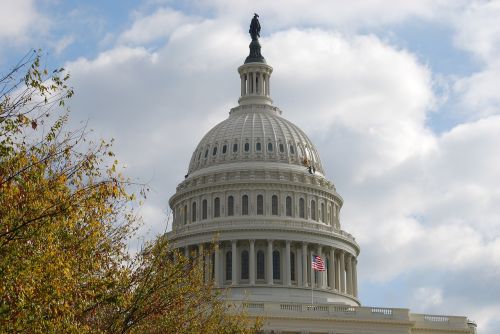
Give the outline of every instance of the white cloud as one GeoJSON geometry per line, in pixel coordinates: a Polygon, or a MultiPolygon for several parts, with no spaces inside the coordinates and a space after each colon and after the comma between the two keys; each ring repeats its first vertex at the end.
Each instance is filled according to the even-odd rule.
{"type": "Polygon", "coordinates": [[[30,27],[33,22],[37,20],[38,16],[33,0],[18,0],[16,1],[4,1],[0,2],[0,38],[7,38],[11,39],[18,38],[24,38],[23,35],[30,27]]]}
{"type": "Polygon", "coordinates": [[[451,22],[453,23],[456,30],[456,34],[454,38],[456,45],[470,52],[480,59],[488,62],[497,59],[500,52],[500,26],[497,21],[500,15],[500,1],[472,1],[462,11],[458,11],[452,14],[451,22]]]}
{"type": "Polygon", "coordinates": [[[121,42],[134,44],[147,43],[157,39],[167,37],[180,26],[182,26],[188,23],[197,21],[196,19],[189,17],[178,11],[173,10],[169,8],[160,8],[153,13],[153,14],[141,17],[135,20],[131,28],[122,33],[118,40],[121,42]]]}
{"type": "Polygon", "coordinates": [[[75,41],[75,37],[73,36],[71,36],[67,35],[69,36],[64,36],[54,43],[54,51],[57,53],[55,54],[60,54],[75,41]]]}
{"type": "Polygon", "coordinates": [[[443,303],[443,298],[441,289],[434,287],[418,287],[414,292],[413,297],[414,303],[418,308],[425,309],[429,309],[439,305],[443,303]]]}

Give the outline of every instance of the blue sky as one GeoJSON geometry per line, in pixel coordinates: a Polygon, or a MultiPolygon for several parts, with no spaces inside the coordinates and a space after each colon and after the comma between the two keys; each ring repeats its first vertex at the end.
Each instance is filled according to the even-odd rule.
{"type": "Polygon", "coordinates": [[[362,251],[359,260],[360,297],[364,305],[411,308],[415,312],[466,315],[478,322],[480,333],[500,333],[500,135],[500,24],[500,1],[401,1],[375,0],[348,3],[341,1],[263,1],[206,0],[172,1],[165,0],[121,1],[4,0],[0,2],[0,68],[3,73],[31,48],[43,48],[48,67],[64,66],[70,71],[76,94],[71,103],[71,127],[87,120],[96,137],[115,138],[117,154],[130,177],[150,183],[152,191],[142,210],[145,222],[141,234],[146,239],[164,230],[168,200],[186,171],[192,151],[205,132],[227,116],[229,109],[238,103],[239,81],[236,69],[248,55],[248,25],[254,11],[260,14],[262,29],[262,52],[273,69],[272,97],[288,119],[303,128],[317,146],[329,179],[333,180],[345,201],[342,211],[342,227],[357,237],[362,251]]]}

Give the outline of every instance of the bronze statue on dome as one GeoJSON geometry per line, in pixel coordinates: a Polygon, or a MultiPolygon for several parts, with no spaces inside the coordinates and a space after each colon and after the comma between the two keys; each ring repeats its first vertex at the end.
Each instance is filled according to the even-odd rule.
{"type": "Polygon", "coordinates": [[[251,21],[249,32],[252,38],[252,40],[258,40],[258,39],[260,36],[260,32],[261,28],[260,23],[258,19],[259,15],[255,13],[254,12],[254,16],[252,20],[251,21]]]}

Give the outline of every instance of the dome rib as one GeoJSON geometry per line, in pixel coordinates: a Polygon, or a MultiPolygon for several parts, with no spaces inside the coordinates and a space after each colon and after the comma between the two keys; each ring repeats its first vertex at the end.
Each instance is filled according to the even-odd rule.
{"type": "Polygon", "coordinates": [[[228,118],[215,126],[202,138],[192,156],[189,167],[189,174],[207,167],[235,162],[267,161],[298,165],[302,165],[304,157],[308,157],[311,165],[319,172],[323,174],[323,169],[316,148],[302,130],[292,123],[281,117],[278,110],[274,107],[258,105],[258,106],[233,108],[228,118]],[[245,143],[249,143],[249,152],[245,152],[245,143]],[[273,145],[272,152],[267,151],[269,143],[273,145]],[[280,144],[284,144],[284,152],[280,154],[280,144]],[[237,152],[233,152],[234,143],[238,144],[237,152]],[[257,142],[261,144],[260,151],[256,151],[257,142]],[[227,145],[226,152],[223,152],[223,145],[227,145]],[[293,146],[293,154],[289,146],[293,146]],[[213,154],[215,147],[217,153],[213,154]]]}

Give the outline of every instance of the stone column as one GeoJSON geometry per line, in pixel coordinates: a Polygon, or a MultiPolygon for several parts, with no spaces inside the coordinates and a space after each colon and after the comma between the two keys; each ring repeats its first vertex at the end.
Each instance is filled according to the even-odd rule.
{"type": "Polygon", "coordinates": [[[332,246],[330,249],[328,272],[329,283],[330,289],[335,289],[335,271],[336,273],[335,266],[335,260],[334,262],[335,256],[335,250],[332,246]]]}
{"type": "Polygon", "coordinates": [[[346,281],[347,285],[346,288],[346,292],[351,295],[353,294],[352,287],[352,262],[351,255],[349,254],[347,255],[346,264],[346,281]]]}
{"type": "MultiPolygon", "coordinates": [[[[326,272],[324,271],[320,272],[318,272],[318,288],[325,288],[326,282],[326,280],[324,276],[326,272]]],[[[318,256],[320,256],[325,263],[326,261],[326,260],[324,256],[323,257],[322,246],[320,245],[318,245],[318,256]]]]}
{"type": "Polygon", "coordinates": [[[267,253],[267,284],[272,285],[273,283],[273,240],[268,240],[267,253]]]}
{"type": "Polygon", "coordinates": [[[217,242],[214,246],[214,256],[215,266],[214,271],[215,271],[214,275],[215,281],[214,283],[216,287],[218,287],[222,286],[220,282],[221,282],[220,257],[220,248],[218,243],[217,242]]]}
{"type": "Polygon", "coordinates": [[[238,283],[237,272],[237,242],[236,240],[232,240],[232,251],[231,255],[232,263],[232,285],[236,285],[238,283]]]}
{"type": "Polygon", "coordinates": [[[255,94],[257,94],[257,73],[255,72],[252,73],[253,77],[253,91],[251,91],[255,94]]]}
{"type": "Polygon", "coordinates": [[[340,253],[340,268],[339,272],[340,278],[340,292],[346,292],[345,278],[345,262],[344,253],[343,249],[340,253]]]}
{"type": "Polygon", "coordinates": [[[311,286],[316,287],[315,275],[315,271],[312,267],[312,258],[314,254],[313,255],[314,249],[314,247],[312,247],[308,259],[308,265],[310,269],[310,282],[311,286]]]}
{"type": "MultiPolygon", "coordinates": [[[[340,291],[340,256],[339,256],[335,258],[335,267],[334,265],[335,271],[335,289],[338,291],[340,291]]],[[[334,253],[338,253],[337,251],[334,253]]]]}
{"type": "Polygon", "coordinates": [[[241,73],[241,96],[244,96],[245,94],[245,76],[247,76],[243,73],[242,75],[241,73]]]}
{"type": "Polygon", "coordinates": [[[255,271],[256,267],[255,262],[255,240],[251,239],[253,240],[248,241],[250,242],[250,246],[249,253],[250,251],[249,258],[249,281],[250,285],[255,285],[255,271]]]}
{"type": "Polygon", "coordinates": [[[356,297],[358,297],[357,278],[357,260],[354,256],[353,258],[352,267],[352,273],[353,279],[352,277],[353,287],[353,295],[356,297]]]}
{"type": "Polygon", "coordinates": [[[266,86],[267,90],[267,96],[270,96],[270,76],[268,73],[267,78],[267,82],[266,86]]]}
{"type": "Polygon", "coordinates": [[[291,272],[290,253],[291,253],[290,248],[290,241],[288,240],[286,240],[285,255],[285,284],[286,286],[290,286],[291,284],[291,272]]]}
{"type": "Polygon", "coordinates": [[[307,270],[307,263],[308,265],[307,256],[307,247],[308,249],[307,243],[302,243],[302,277],[303,285],[304,287],[308,287],[307,270]]]}

